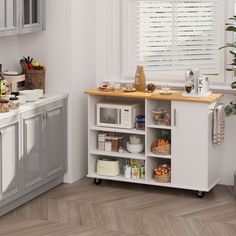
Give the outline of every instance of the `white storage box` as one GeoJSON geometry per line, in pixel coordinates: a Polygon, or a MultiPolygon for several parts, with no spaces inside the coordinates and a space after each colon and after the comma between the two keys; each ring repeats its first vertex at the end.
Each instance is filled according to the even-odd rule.
{"type": "Polygon", "coordinates": [[[106,176],[116,176],[120,175],[119,161],[114,159],[102,159],[97,161],[97,175],[106,176]]]}

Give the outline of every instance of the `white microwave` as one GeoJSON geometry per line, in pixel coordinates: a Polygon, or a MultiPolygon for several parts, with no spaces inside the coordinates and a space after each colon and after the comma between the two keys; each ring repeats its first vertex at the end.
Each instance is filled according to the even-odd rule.
{"type": "Polygon", "coordinates": [[[135,127],[135,117],[142,114],[142,104],[137,102],[125,102],[121,103],[113,102],[102,102],[97,104],[97,126],[107,127],[120,128],[127,129],[131,129],[135,127]]]}

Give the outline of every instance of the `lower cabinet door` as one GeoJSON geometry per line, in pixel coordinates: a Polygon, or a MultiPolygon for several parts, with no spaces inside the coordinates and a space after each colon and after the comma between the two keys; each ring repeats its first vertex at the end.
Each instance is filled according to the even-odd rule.
{"type": "Polygon", "coordinates": [[[20,122],[18,117],[11,118],[4,120],[0,121],[0,197],[1,203],[7,201],[13,200],[17,197],[20,190],[19,166],[19,126],[20,122]]]}
{"type": "Polygon", "coordinates": [[[42,184],[44,177],[43,168],[44,170],[44,148],[43,144],[44,134],[43,130],[44,128],[44,111],[43,107],[41,107],[28,112],[27,112],[22,115],[23,125],[23,158],[24,182],[23,180],[24,189],[30,190],[42,184]]]}
{"type": "Polygon", "coordinates": [[[172,170],[172,184],[177,187],[196,190],[201,191],[207,191],[208,181],[208,168],[207,170],[208,162],[208,104],[199,103],[177,102],[172,102],[173,125],[172,134],[172,156],[171,160],[172,170]]]}
{"type": "Polygon", "coordinates": [[[65,99],[57,102],[50,104],[45,107],[46,115],[46,167],[47,179],[53,179],[58,177],[62,175],[65,171],[66,150],[67,146],[66,139],[67,135],[66,130],[66,122],[65,103],[65,99]]]}

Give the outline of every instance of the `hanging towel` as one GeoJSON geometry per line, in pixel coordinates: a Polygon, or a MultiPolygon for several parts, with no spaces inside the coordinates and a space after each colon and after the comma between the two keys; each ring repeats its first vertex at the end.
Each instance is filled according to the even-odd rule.
{"type": "Polygon", "coordinates": [[[221,145],[224,141],[225,125],[225,106],[223,104],[219,104],[214,110],[213,121],[213,144],[221,145]]]}

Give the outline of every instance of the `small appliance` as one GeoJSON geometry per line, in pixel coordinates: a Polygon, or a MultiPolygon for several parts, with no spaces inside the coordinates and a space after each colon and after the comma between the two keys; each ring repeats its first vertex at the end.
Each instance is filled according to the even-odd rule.
{"type": "Polygon", "coordinates": [[[127,129],[131,129],[135,127],[135,117],[142,114],[142,104],[137,102],[102,102],[97,104],[97,126],[107,127],[120,128],[127,129]]]}
{"type": "Polygon", "coordinates": [[[6,81],[12,84],[12,92],[16,92],[20,91],[24,87],[25,75],[23,74],[17,74],[17,72],[13,72],[7,71],[8,72],[4,72],[4,77],[6,81]]]}

